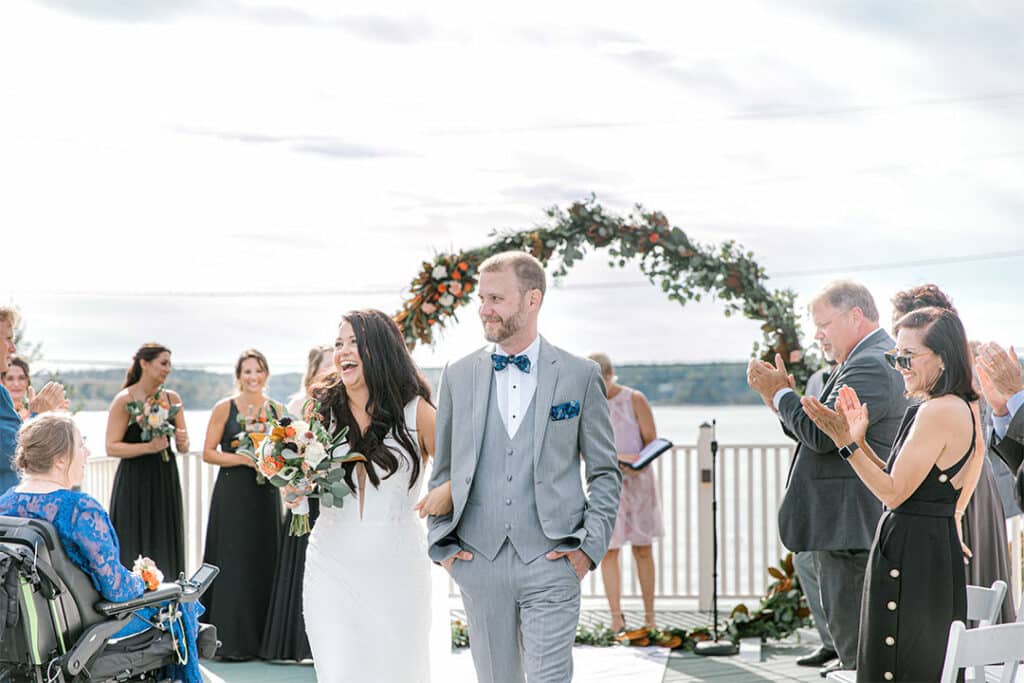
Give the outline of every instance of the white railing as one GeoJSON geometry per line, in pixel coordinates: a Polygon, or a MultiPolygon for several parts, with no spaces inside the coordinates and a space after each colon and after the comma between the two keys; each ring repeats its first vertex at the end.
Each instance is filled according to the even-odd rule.
{"type": "MultiPolygon", "coordinates": [[[[190,574],[201,565],[211,497],[218,470],[217,466],[204,463],[199,452],[177,455],[177,459],[182,489],[186,556],[186,573],[190,574]]],[[[88,460],[81,489],[93,496],[105,506],[109,506],[111,493],[119,458],[104,457],[93,457],[88,460]]]]}
{"type": "MultiPolygon", "coordinates": [[[[777,565],[786,552],[778,537],[777,515],[793,450],[793,444],[720,445],[716,457],[719,545],[719,596],[731,600],[761,597],[769,580],[766,568],[777,565]]],[[[712,585],[711,430],[706,424],[699,432],[697,445],[677,446],[654,462],[666,535],[654,543],[657,598],[697,598],[700,609],[710,609],[712,585]]],[[[210,502],[218,467],[203,463],[199,452],[178,457],[183,497],[187,571],[195,570],[201,562],[210,502]]],[[[88,461],[82,488],[108,506],[118,459],[99,456],[88,461]]],[[[1011,549],[1013,603],[1019,605],[1022,561],[1021,522],[1019,516],[1006,523],[1011,549]]],[[[634,564],[627,550],[622,553],[623,598],[640,597],[634,564]]],[[[592,572],[583,584],[584,596],[603,596],[603,588],[598,572],[592,572]]]]}

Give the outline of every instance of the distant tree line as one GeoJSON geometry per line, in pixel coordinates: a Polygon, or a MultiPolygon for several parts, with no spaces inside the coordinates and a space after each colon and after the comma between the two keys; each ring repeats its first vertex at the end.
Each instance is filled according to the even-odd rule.
{"type": "MultiPolygon", "coordinates": [[[[622,365],[615,368],[620,382],[643,392],[654,405],[684,405],[688,404],[717,405],[756,404],[759,399],[746,385],[745,373],[746,363],[727,363],[622,365]]],[[[113,398],[120,390],[124,380],[124,370],[79,370],[61,372],[56,378],[73,388],[73,407],[78,410],[99,410],[107,408],[113,398]]],[[[197,370],[175,369],[167,386],[178,392],[188,409],[209,409],[217,401],[233,392],[234,380],[230,374],[197,370]]],[[[299,373],[283,373],[271,376],[268,389],[270,396],[283,402],[298,390],[303,376],[299,373]]],[[[440,368],[425,368],[423,372],[435,390],[440,376],[440,368]]],[[[33,374],[33,385],[42,386],[49,378],[45,372],[33,374]]]]}

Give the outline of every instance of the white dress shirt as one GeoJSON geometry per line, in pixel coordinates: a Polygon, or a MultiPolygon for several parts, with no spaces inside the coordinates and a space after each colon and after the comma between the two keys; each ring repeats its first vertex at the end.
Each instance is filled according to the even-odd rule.
{"type": "Polygon", "coordinates": [[[516,366],[510,363],[503,371],[494,370],[499,413],[505,424],[509,438],[513,438],[536,391],[540,340],[539,335],[521,354],[510,354],[495,343],[493,353],[508,355],[526,355],[530,361],[530,373],[524,373],[516,366]]]}

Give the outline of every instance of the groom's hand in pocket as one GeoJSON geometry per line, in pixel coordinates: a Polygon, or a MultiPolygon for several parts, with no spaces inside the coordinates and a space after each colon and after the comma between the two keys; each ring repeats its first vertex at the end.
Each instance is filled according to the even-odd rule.
{"type": "Polygon", "coordinates": [[[463,561],[469,561],[473,559],[473,556],[471,552],[464,550],[460,550],[447,559],[441,561],[441,564],[444,568],[450,574],[452,566],[456,560],[463,561]]]}
{"type": "Polygon", "coordinates": [[[561,559],[563,557],[568,557],[569,561],[579,580],[582,581],[585,576],[590,569],[591,565],[591,559],[581,550],[578,549],[570,551],[551,551],[546,554],[546,558],[553,561],[561,559]]]}

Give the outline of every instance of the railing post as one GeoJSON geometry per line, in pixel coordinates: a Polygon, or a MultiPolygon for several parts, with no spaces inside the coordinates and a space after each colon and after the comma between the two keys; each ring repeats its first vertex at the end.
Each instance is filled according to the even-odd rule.
{"type": "Polygon", "coordinates": [[[712,610],[712,595],[714,588],[713,518],[712,503],[712,468],[713,464],[711,450],[712,426],[704,422],[699,428],[697,444],[698,458],[698,499],[697,503],[698,553],[698,609],[702,611],[712,610]]]}

